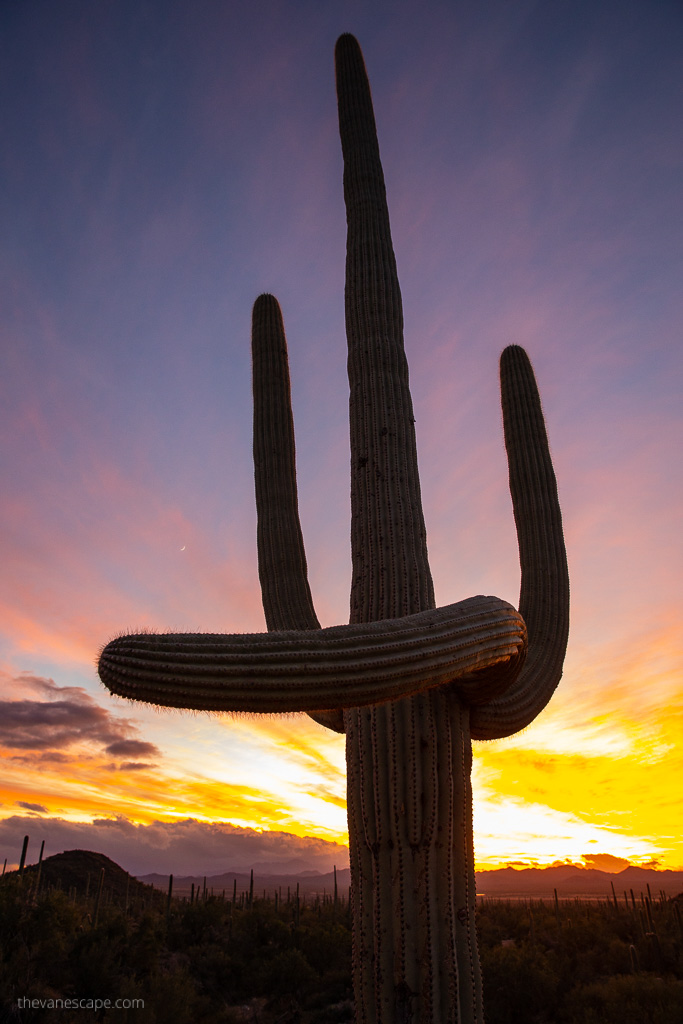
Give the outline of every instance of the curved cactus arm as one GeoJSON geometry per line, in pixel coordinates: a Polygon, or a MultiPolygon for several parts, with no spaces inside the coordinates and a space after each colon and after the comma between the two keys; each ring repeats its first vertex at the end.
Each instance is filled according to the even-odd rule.
{"type": "MultiPolygon", "coordinates": [[[[259,575],[267,630],[315,630],[321,628],[313,604],[307,576],[307,566],[298,510],[294,429],[292,412],[287,345],[280,306],[274,296],[264,293],[255,301],[252,318],[253,451],[257,516],[257,542],[259,575]]],[[[340,709],[309,713],[318,723],[343,733],[343,715],[340,709]]]]}
{"type": "Polygon", "coordinates": [[[513,345],[505,349],[501,357],[501,391],[506,449],[508,454],[510,487],[518,538],[521,570],[520,610],[528,629],[528,654],[520,675],[506,694],[486,705],[473,708],[471,716],[472,738],[493,739],[510,735],[529,725],[549,701],[561,677],[569,630],[569,578],[559,502],[540,399],[532,367],[525,350],[513,345]]]}
{"type": "Polygon", "coordinates": [[[508,662],[524,658],[526,635],[523,619],[514,608],[497,598],[480,596],[452,605],[392,620],[307,631],[282,631],[260,634],[143,634],[121,637],[110,642],[101,653],[98,668],[101,680],[110,691],[121,696],[166,706],[215,711],[273,713],[356,707],[398,699],[438,686],[462,681],[462,691],[467,701],[491,699],[506,683],[508,662]],[[483,671],[497,665],[504,668],[500,675],[483,671]]]}

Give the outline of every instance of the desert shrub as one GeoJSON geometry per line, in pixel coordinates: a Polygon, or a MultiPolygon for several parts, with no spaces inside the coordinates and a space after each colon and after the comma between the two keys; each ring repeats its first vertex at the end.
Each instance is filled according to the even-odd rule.
{"type": "Polygon", "coordinates": [[[300,1001],[306,997],[317,981],[316,973],[310,965],[302,952],[297,949],[290,949],[278,953],[263,965],[262,994],[282,996],[296,996],[300,1001]]]}
{"type": "Polygon", "coordinates": [[[562,1024],[675,1024],[683,1014],[683,981],[671,978],[665,979],[651,976],[617,975],[577,987],[569,993],[566,1004],[559,1019],[562,1024]]]}
{"type": "Polygon", "coordinates": [[[556,1004],[560,987],[560,973],[555,955],[526,944],[519,946],[504,946],[500,944],[492,947],[483,947],[480,951],[483,975],[484,1002],[488,1024],[529,1024],[542,1019],[546,1008],[556,1004]]]}

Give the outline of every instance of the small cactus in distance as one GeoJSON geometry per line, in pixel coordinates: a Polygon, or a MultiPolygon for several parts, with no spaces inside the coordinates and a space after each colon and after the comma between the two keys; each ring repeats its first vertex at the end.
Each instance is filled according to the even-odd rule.
{"type": "Polygon", "coordinates": [[[18,871],[19,875],[23,875],[25,864],[29,840],[29,836],[27,834],[24,838],[22,848],[18,871]]]}
{"type": "Polygon", "coordinates": [[[253,315],[254,444],[259,569],[268,633],[255,635],[147,634],[117,638],[104,648],[98,665],[102,681],[115,693],[166,706],[237,711],[303,711],[346,736],[354,952],[353,965],[357,1022],[475,1023],[483,1020],[480,970],[476,946],[470,740],[505,737],[528,725],[548,702],[560,678],[568,633],[568,574],[556,486],[535,379],[526,353],[515,345],[503,351],[500,370],[505,439],[522,574],[519,612],[496,597],[474,597],[442,609],[435,607],[420,494],[413,414],[403,342],[403,316],[370,91],[360,48],[353,36],[343,35],[336,46],[337,89],[348,229],[345,302],[349,360],[351,449],[352,567],[350,625],[321,629],[312,604],[298,510],[286,342],[279,306],[270,294],[257,298],[253,315]]]}

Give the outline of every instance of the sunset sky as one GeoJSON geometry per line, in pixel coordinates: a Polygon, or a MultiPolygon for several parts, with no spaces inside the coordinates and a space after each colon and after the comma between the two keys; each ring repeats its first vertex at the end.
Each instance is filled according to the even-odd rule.
{"type": "MultiPolygon", "coordinates": [[[[496,362],[504,345],[518,343],[529,351],[541,388],[565,522],[573,602],[565,675],[551,704],[525,733],[474,747],[475,847],[479,867],[612,857],[683,869],[682,382],[683,244],[683,13],[670,0],[455,0],[412,2],[110,0],[3,4],[0,16],[0,427],[0,753],[0,858],[16,863],[24,833],[51,853],[72,845],[98,849],[135,871],[242,866],[229,837],[254,838],[253,829],[346,842],[344,740],[303,717],[222,717],[141,707],[107,695],[94,670],[99,648],[116,633],[144,628],[235,632],[265,629],[258,584],[251,451],[250,317],[255,296],[269,290],[280,300],[289,341],[302,520],[314,603],[323,626],[347,622],[350,576],[347,384],[343,305],[345,222],[333,68],[334,40],[350,30],[363,47],[373,92],[405,317],[429,553],[438,605],[483,592],[517,603],[519,570],[502,435],[496,362]]],[[[264,836],[258,847],[267,863],[286,847],[327,870],[340,848],[264,836]]]]}

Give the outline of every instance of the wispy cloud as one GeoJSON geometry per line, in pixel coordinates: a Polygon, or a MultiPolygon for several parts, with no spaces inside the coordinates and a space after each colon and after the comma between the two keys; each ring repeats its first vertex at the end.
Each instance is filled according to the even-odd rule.
{"type": "Polygon", "coordinates": [[[48,813],[47,808],[40,804],[23,801],[17,801],[17,806],[21,807],[26,810],[31,811],[38,813],[48,813]]]}

